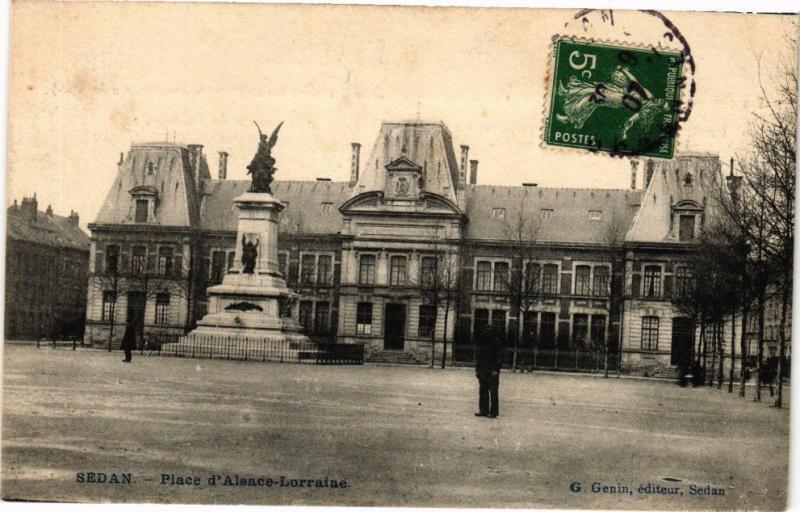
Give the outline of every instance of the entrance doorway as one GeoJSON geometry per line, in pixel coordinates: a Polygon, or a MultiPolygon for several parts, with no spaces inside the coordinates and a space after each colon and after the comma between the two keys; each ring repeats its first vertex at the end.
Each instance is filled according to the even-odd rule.
{"type": "Polygon", "coordinates": [[[406,306],[402,304],[387,304],[385,309],[384,332],[384,350],[404,350],[404,338],[406,319],[406,306]]]}
{"type": "Polygon", "coordinates": [[[674,318],[672,321],[672,335],[671,358],[671,364],[677,366],[682,366],[690,369],[692,360],[693,342],[694,326],[691,320],[687,318],[674,318]]]}
{"type": "Polygon", "coordinates": [[[133,291],[128,293],[127,316],[126,318],[132,322],[132,326],[137,334],[137,344],[140,337],[143,333],[144,325],[144,318],[146,298],[143,292],[133,291]]]}

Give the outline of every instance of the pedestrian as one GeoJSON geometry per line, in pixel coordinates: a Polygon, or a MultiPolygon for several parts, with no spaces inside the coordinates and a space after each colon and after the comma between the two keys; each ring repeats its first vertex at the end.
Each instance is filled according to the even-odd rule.
{"type": "Polygon", "coordinates": [[[476,373],[479,383],[479,411],[474,415],[495,418],[499,415],[499,374],[502,363],[501,349],[499,339],[495,336],[481,336],[479,349],[476,364],[476,373]]]}
{"type": "Polygon", "coordinates": [[[131,321],[127,321],[121,345],[121,348],[124,352],[126,358],[122,362],[131,363],[132,361],[132,351],[136,349],[136,330],[131,321]]]}

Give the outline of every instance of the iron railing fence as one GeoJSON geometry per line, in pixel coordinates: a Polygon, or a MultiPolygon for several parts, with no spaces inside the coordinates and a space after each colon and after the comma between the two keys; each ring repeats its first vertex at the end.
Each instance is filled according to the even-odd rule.
{"type": "Polygon", "coordinates": [[[364,364],[364,347],[360,344],[322,343],[281,338],[237,337],[194,334],[190,336],[179,337],[177,342],[160,345],[153,353],[164,356],[251,361],[329,364],[364,364]]]}
{"type": "MultiPolygon", "coordinates": [[[[545,349],[524,347],[517,350],[516,368],[523,370],[555,370],[593,372],[603,371],[607,363],[609,371],[617,372],[618,358],[616,354],[610,353],[606,361],[604,351],[572,349],[545,349]]],[[[470,366],[475,365],[478,355],[478,347],[474,345],[455,344],[453,348],[453,363],[470,366]]],[[[509,369],[513,367],[514,357],[514,347],[503,347],[502,352],[502,366],[509,369]]]]}

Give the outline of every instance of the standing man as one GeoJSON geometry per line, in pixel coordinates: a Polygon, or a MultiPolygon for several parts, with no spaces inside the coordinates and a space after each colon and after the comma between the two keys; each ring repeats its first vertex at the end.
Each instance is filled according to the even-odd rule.
{"type": "Polygon", "coordinates": [[[125,358],[122,362],[131,363],[132,361],[132,351],[136,349],[136,330],[133,324],[129,319],[126,324],[123,339],[121,344],[121,348],[124,352],[125,358]]]}
{"type": "Polygon", "coordinates": [[[476,375],[479,381],[479,412],[475,413],[476,416],[484,416],[492,418],[496,418],[499,414],[499,374],[502,363],[501,349],[499,339],[495,336],[487,336],[481,336],[481,342],[476,363],[476,375]]]}

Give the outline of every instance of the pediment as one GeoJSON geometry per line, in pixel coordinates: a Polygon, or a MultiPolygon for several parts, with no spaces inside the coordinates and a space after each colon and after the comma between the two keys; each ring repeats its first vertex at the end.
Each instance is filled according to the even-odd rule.
{"type": "Polygon", "coordinates": [[[402,171],[421,172],[422,168],[414,162],[404,156],[402,156],[386,165],[385,168],[390,171],[402,171]]]}

